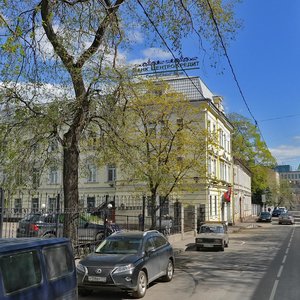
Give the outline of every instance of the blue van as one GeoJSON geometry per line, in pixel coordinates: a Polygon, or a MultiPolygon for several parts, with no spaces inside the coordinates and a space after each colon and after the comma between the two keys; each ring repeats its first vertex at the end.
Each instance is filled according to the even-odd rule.
{"type": "Polygon", "coordinates": [[[41,300],[73,300],[78,298],[77,293],[77,278],[72,247],[69,239],[63,238],[53,238],[49,239],[41,238],[0,238],[0,300],[30,300],[34,299],[41,300]]]}

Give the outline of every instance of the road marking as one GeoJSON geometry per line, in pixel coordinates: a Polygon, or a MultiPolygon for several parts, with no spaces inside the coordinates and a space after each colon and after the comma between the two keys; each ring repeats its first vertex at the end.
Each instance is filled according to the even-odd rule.
{"type": "Polygon", "coordinates": [[[277,275],[277,278],[280,278],[283,268],[283,265],[281,265],[277,275]]]}
{"type": "Polygon", "coordinates": [[[272,290],[269,300],[273,300],[275,295],[276,291],[279,281],[280,280],[275,280],[272,290]]]}
{"type": "Polygon", "coordinates": [[[284,264],[287,257],[287,255],[285,255],[282,261],[283,265],[284,264]]]}
{"type": "Polygon", "coordinates": [[[294,233],[295,229],[294,227],[290,238],[290,239],[289,243],[285,252],[285,253],[284,257],[282,261],[282,265],[281,265],[277,274],[277,278],[274,283],[269,300],[274,300],[274,299],[276,292],[279,281],[279,279],[283,270],[284,264],[286,260],[287,256],[288,253],[290,248],[294,233]]]}

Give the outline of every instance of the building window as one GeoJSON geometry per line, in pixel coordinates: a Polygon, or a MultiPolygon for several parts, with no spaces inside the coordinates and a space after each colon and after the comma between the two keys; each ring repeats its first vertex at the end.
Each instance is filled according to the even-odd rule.
{"type": "Polygon", "coordinates": [[[95,197],[87,197],[87,211],[89,212],[93,211],[93,210],[95,207],[95,197]]]}
{"type": "Polygon", "coordinates": [[[17,213],[21,213],[22,211],[22,199],[18,198],[16,199],[15,200],[15,205],[14,212],[17,213]]]}
{"type": "Polygon", "coordinates": [[[209,206],[210,216],[212,216],[213,208],[212,210],[213,206],[212,199],[212,195],[210,195],[209,198],[209,206]]]}
{"type": "Polygon", "coordinates": [[[208,175],[211,175],[212,171],[211,162],[211,156],[208,160],[208,175]]]}
{"type": "Polygon", "coordinates": [[[38,211],[39,209],[39,199],[37,198],[32,198],[31,205],[32,212],[33,211],[38,211]]]}
{"type": "Polygon", "coordinates": [[[217,215],[217,196],[214,196],[214,213],[216,217],[217,215]]]}
{"type": "Polygon", "coordinates": [[[111,165],[109,165],[108,168],[108,182],[114,182],[116,179],[116,170],[115,166],[111,165]]]}
{"type": "Polygon", "coordinates": [[[52,168],[50,169],[49,178],[49,184],[57,184],[58,182],[58,170],[56,168],[52,168]]]}
{"type": "Polygon", "coordinates": [[[49,143],[49,152],[54,152],[58,150],[58,141],[56,140],[51,140],[49,143]]]}
{"type": "Polygon", "coordinates": [[[32,181],[33,189],[37,189],[39,186],[39,179],[40,177],[39,172],[37,168],[33,168],[32,171],[32,181]]]}
{"type": "Polygon", "coordinates": [[[49,198],[48,201],[48,205],[49,211],[55,211],[56,209],[56,199],[57,201],[56,197],[52,197],[54,198],[49,198]]]}
{"type": "Polygon", "coordinates": [[[87,181],[90,182],[96,182],[97,169],[95,165],[91,164],[88,164],[88,174],[87,181]]]}

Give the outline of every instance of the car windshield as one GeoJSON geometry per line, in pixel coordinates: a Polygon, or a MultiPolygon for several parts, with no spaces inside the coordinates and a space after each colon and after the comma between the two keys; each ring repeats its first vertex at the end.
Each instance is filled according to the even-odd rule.
{"type": "Polygon", "coordinates": [[[286,218],[289,217],[289,214],[285,213],[283,213],[279,216],[282,218],[286,218]]]}
{"type": "Polygon", "coordinates": [[[271,215],[267,212],[261,212],[261,215],[264,216],[268,216],[271,215]]]}
{"type": "Polygon", "coordinates": [[[104,240],[98,247],[95,252],[97,253],[106,254],[136,254],[138,251],[141,245],[142,240],[139,238],[127,238],[121,237],[115,238],[117,237],[113,238],[112,238],[104,240]]]}
{"type": "Polygon", "coordinates": [[[22,219],[22,221],[26,221],[35,222],[40,220],[41,214],[30,214],[26,216],[22,219]]]}
{"type": "Polygon", "coordinates": [[[205,226],[201,226],[200,231],[200,233],[224,233],[224,228],[221,226],[211,226],[203,225],[205,226]]]}

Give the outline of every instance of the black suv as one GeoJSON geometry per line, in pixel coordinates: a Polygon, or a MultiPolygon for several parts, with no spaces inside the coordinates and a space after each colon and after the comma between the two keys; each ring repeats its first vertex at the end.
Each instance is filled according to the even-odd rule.
{"type": "MultiPolygon", "coordinates": [[[[30,213],[24,218],[19,221],[16,237],[20,238],[21,237],[56,237],[56,231],[58,230],[57,236],[62,237],[63,233],[63,222],[64,214],[45,213],[30,213]]],[[[78,240],[80,243],[94,241],[101,241],[104,237],[104,231],[105,229],[103,224],[92,223],[86,220],[84,217],[80,216],[78,219],[78,240]]],[[[107,235],[119,230],[118,226],[114,224],[106,226],[107,235]]]]}
{"type": "Polygon", "coordinates": [[[104,287],[114,287],[131,292],[134,298],[141,298],[145,295],[148,284],[160,278],[164,281],[172,281],[174,270],[174,259],[173,248],[163,235],[159,232],[155,230],[143,232],[138,231],[134,232],[116,232],[105,239],[96,249],[94,253],[88,255],[77,264],[78,292],[81,296],[89,295],[93,290],[100,289],[104,287]]]}

